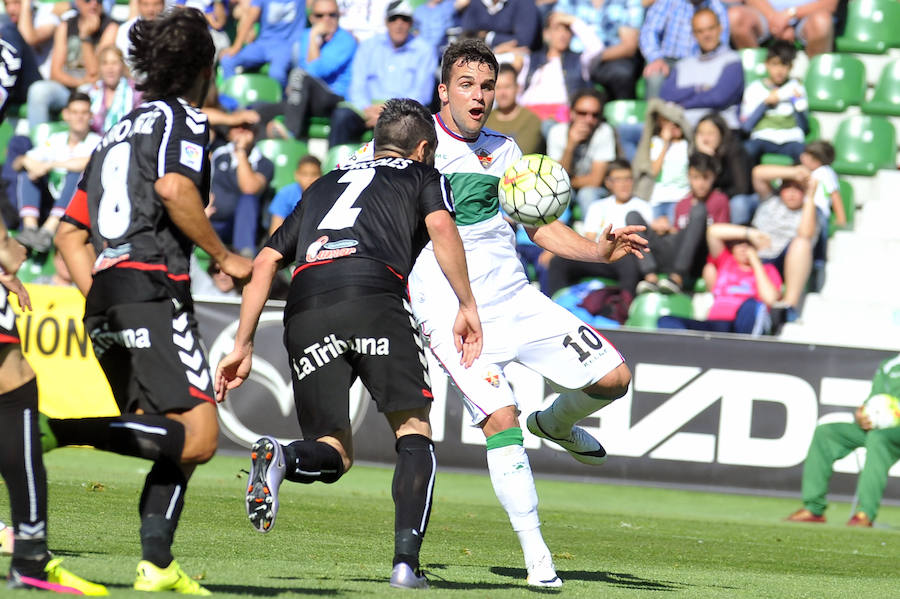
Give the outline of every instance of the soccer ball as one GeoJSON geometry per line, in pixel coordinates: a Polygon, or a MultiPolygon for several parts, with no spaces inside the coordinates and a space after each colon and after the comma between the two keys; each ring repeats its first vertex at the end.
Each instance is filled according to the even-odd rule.
{"type": "Polygon", "coordinates": [[[568,205],[571,193],[571,184],[566,170],[557,162],[545,155],[531,154],[524,156],[506,170],[499,184],[498,194],[500,203],[504,211],[514,220],[525,225],[537,226],[551,223],[564,213],[568,205]]]}
{"type": "Polygon", "coordinates": [[[866,400],[863,406],[863,411],[870,421],[874,429],[890,428],[900,425],[900,400],[893,396],[886,394],[876,394],[866,400]]]}

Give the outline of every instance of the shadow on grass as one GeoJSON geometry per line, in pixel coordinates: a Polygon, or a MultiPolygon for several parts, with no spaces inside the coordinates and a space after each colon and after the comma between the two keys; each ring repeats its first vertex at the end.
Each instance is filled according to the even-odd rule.
{"type": "Polygon", "coordinates": [[[331,596],[336,596],[344,593],[335,589],[307,588],[303,587],[283,588],[264,587],[260,586],[240,585],[206,584],[202,585],[213,593],[228,593],[240,595],[263,596],[276,596],[288,592],[306,595],[331,596]]]}
{"type": "Polygon", "coordinates": [[[52,553],[54,557],[74,557],[94,555],[109,555],[109,553],[104,551],[94,551],[78,549],[79,550],[73,550],[52,548],[52,553]]]}
{"type": "MultiPolygon", "coordinates": [[[[570,571],[556,570],[563,581],[572,581],[576,580],[602,583],[623,588],[650,591],[679,591],[696,585],[677,582],[654,580],[641,578],[630,574],[610,572],[570,570],[570,571]]],[[[526,573],[524,569],[504,567],[491,567],[490,571],[494,574],[524,580],[526,573]]]]}

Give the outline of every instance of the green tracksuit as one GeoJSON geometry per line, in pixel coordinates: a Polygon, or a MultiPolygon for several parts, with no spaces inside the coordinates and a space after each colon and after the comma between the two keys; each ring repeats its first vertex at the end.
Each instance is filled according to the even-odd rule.
{"type": "MultiPolygon", "coordinates": [[[[859,476],[857,489],[859,502],[859,510],[865,512],[871,521],[875,520],[887,481],[888,472],[892,465],[900,459],[900,427],[864,431],[854,422],[822,424],[817,427],[805,462],[802,481],[802,496],[805,507],[814,514],[821,515],[827,506],[826,495],[834,461],[846,456],[859,447],[867,449],[865,464],[859,476]]],[[[881,363],[874,377],[870,396],[883,393],[900,398],[900,354],[881,363]]]]}

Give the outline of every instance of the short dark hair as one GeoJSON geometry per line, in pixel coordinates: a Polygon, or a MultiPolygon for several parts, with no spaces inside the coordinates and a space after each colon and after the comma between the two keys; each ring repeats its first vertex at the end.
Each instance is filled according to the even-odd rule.
{"type": "Polygon", "coordinates": [[[689,157],[688,167],[703,173],[710,173],[717,176],[720,171],[721,166],[718,159],[710,155],[694,151],[689,157]]]}
{"type": "Polygon", "coordinates": [[[132,27],[129,34],[133,70],[141,74],[144,79],[137,84],[137,89],[144,92],[145,99],[156,99],[172,96],[181,96],[188,92],[204,70],[212,68],[215,50],[208,28],[208,23],[201,12],[192,8],[176,7],[151,20],[139,19],[132,27]]]}
{"type": "Polygon", "coordinates": [[[91,105],[91,100],[88,94],[79,91],[75,91],[70,94],[66,104],[67,107],[74,102],[86,102],[91,105]]]}
{"type": "Polygon", "coordinates": [[[497,79],[502,74],[507,73],[512,74],[514,78],[518,78],[518,72],[515,67],[511,64],[508,63],[504,63],[499,66],[497,73],[497,79]]]}
{"type": "Polygon", "coordinates": [[[606,173],[605,177],[609,177],[614,170],[627,170],[631,172],[632,168],[629,162],[625,159],[617,158],[607,163],[606,173]]]}
{"type": "Polygon", "coordinates": [[[576,91],[570,102],[570,107],[573,111],[577,102],[584,97],[591,97],[597,99],[601,106],[601,111],[600,120],[603,121],[602,109],[606,101],[606,97],[604,93],[592,87],[585,87],[576,91]]]}
{"type": "Polygon", "coordinates": [[[307,154],[300,158],[295,168],[296,171],[302,166],[308,164],[313,165],[321,171],[322,165],[321,161],[315,155],[311,154],[307,154]]]}
{"type": "Polygon", "coordinates": [[[472,62],[489,65],[496,77],[499,70],[499,64],[492,50],[480,39],[463,39],[448,46],[443,55],[441,66],[441,82],[448,85],[452,66],[460,62],[464,65],[472,62]]]}
{"type": "Polygon", "coordinates": [[[804,151],[809,154],[818,161],[824,165],[829,165],[833,163],[835,159],[835,149],[831,143],[823,140],[818,140],[810,143],[805,146],[804,151]]]}
{"type": "Polygon", "coordinates": [[[785,40],[777,39],[770,44],[767,51],[766,59],[767,61],[773,58],[778,58],[784,65],[791,65],[795,59],[797,51],[794,43],[785,40]]]}
{"type": "Polygon", "coordinates": [[[405,156],[409,156],[422,139],[427,140],[429,151],[433,154],[437,145],[437,140],[433,118],[428,110],[416,100],[405,98],[387,100],[374,128],[374,149],[375,153],[385,150],[395,151],[405,156]]]}

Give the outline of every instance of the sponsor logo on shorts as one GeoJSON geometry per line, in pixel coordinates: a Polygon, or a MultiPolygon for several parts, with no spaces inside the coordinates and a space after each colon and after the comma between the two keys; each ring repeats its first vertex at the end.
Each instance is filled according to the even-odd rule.
{"type": "Polygon", "coordinates": [[[330,241],[328,236],[322,236],[308,246],[305,258],[307,262],[313,262],[338,258],[347,256],[357,253],[358,240],[349,239],[330,241]]]}
{"type": "Polygon", "coordinates": [[[359,354],[385,356],[390,355],[390,343],[387,337],[373,338],[355,338],[348,340],[339,339],[332,333],[323,339],[322,343],[315,343],[304,349],[304,355],[292,359],[292,366],[299,381],[347,351],[353,351],[359,354]]]}
{"type": "Polygon", "coordinates": [[[118,345],[126,348],[137,349],[146,349],[151,347],[150,331],[144,327],[135,329],[125,329],[118,331],[112,331],[96,329],[90,333],[95,352],[98,358],[113,345],[118,345]]]}

